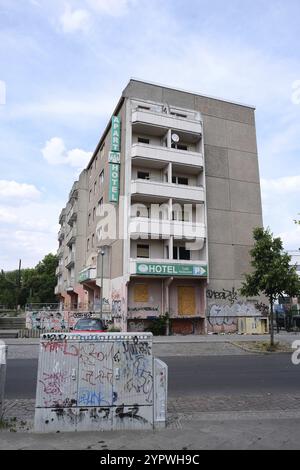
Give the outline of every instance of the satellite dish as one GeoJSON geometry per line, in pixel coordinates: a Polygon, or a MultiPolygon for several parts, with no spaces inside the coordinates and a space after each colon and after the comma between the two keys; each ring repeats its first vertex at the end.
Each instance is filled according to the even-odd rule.
{"type": "Polygon", "coordinates": [[[172,133],[172,141],[176,143],[178,143],[180,139],[178,135],[174,133],[173,135],[172,133]]]}

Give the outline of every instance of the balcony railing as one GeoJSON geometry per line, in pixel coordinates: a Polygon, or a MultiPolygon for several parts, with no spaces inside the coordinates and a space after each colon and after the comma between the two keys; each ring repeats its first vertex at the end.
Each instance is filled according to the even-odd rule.
{"type": "Polygon", "coordinates": [[[129,227],[130,234],[135,238],[139,236],[144,237],[147,235],[155,237],[160,236],[170,237],[172,235],[177,238],[187,239],[206,238],[206,227],[204,223],[200,223],[185,221],[176,221],[163,219],[161,220],[152,218],[140,217],[131,217],[129,227]]]}
{"type": "Polygon", "coordinates": [[[76,221],[77,219],[78,205],[76,201],[71,207],[67,215],[67,220],[68,224],[72,226],[75,220],[76,221]]]}
{"type": "Polygon", "coordinates": [[[96,267],[88,267],[80,272],[79,275],[79,281],[80,283],[85,282],[87,282],[91,280],[95,280],[97,276],[97,272],[96,267]]]}
{"type": "Polygon", "coordinates": [[[159,181],[139,179],[131,180],[131,193],[136,194],[147,195],[155,197],[170,198],[190,201],[205,202],[205,194],[203,186],[197,186],[183,185],[159,181]]]}
{"type": "Polygon", "coordinates": [[[145,144],[136,143],[138,144],[133,144],[131,152],[131,157],[134,159],[139,157],[156,161],[171,162],[176,164],[192,166],[199,167],[203,167],[204,162],[202,153],[188,151],[169,148],[168,147],[156,146],[145,144]]]}
{"type": "Polygon", "coordinates": [[[62,227],[58,233],[58,240],[61,241],[63,240],[65,236],[65,232],[63,228],[62,227]]]}
{"type": "Polygon", "coordinates": [[[188,118],[181,117],[177,115],[175,117],[174,115],[145,110],[134,109],[132,113],[132,123],[142,123],[170,129],[193,133],[201,135],[202,133],[202,125],[201,121],[195,120],[188,118]]]}
{"type": "Polygon", "coordinates": [[[66,237],[66,243],[69,247],[70,246],[75,242],[77,234],[77,230],[76,227],[72,227],[72,228],[68,233],[66,237]]]}
{"type": "Polygon", "coordinates": [[[73,252],[69,254],[66,260],[66,268],[72,268],[70,267],[74,266],[75,260],[75,252],[74,254],[73,252]]]}

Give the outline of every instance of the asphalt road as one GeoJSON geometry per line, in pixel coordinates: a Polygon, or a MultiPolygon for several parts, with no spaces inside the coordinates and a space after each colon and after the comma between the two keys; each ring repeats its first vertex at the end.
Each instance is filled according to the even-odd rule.
{"type": "MultiPolygon", "coordinates": [[[[287,354],[269,356],[263,356],[251,355],[247,356],[171,357],[164,357],[163,359],[169,366],[169,397],[208,394],[221,394],[226,393],[230,394],[271,393],[299,393],[300,387],[300,366],[294,366],[291,362],[291,356],[287,354]]],[[[25,398],[34,398],[36,389],[37,359],[10,359],[7,366],[6,399],[25,398]]]]}

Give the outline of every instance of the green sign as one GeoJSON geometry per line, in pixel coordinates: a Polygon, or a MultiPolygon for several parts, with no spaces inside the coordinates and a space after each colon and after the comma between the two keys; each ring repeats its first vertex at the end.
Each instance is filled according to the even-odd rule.
{"type": "Polygon", "coordinates": [[[118,152],[111,152],[113,151],[109,152],[109,160],[108,158],[109,163],[121,164],[120,163],[120,153],[118,152]]]}
{"type": "Polygon", "coordinates": [[[112,117],[111,130],[111,150],[114,152],[118,152],[120,151],[121,143],[121,121],[119,117],[115,116],[112,117]]]}
{"type": "Polygon", "coordinates": [[[175,264],[137,263],[136,266],[136,273],[143,275],[150,275],[173,276],[188,276],[203,277],[207,277],[207,266],[182,264],[175,264]]]}
{"type": "Polygon", "coordinates": [[[119,185],[120,169],[120,165],[118,164],[109,163],[109,201],[112,202],[117,203],[119,200],[119,185]]]}

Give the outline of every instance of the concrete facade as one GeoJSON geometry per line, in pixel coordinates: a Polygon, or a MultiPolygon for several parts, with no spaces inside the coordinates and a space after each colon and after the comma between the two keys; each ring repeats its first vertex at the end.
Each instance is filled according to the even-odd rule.
{"type": "Polygon", "coordinates": [[[58,284],[55,290],[65,305],[70,301],[89,310],[100,311],[123,330],[142,331],[158,316],[169,313],[171,333],[204,333],[208,331],[236,331],[237,316],[255,315],[260,313],[255,306],[261,299],[242,299],[238,293],[244,274],[250,270],[249,251],[253,244],[252,232],[254,227],[262,226],[262,215],[254,108],[132,79],[125,88],[113,114],[119,118],[121,124],[119,152],[112,149],[112,124],[109,122],[88,165],[75,184],[77,197],[73,206],[72,190],[69,201],[60,218],[61,227],[59,255],[64,261],[58,269],[58,284]],[[77,208],[76,235],[70,252],[69,232],[64,234],[68,225],[67,214],[75,204],[77,208]],[[110,155],[119,159],[115,169],[119,171],[117,202],[110,202],[112,186],[110,155]],[[74,265],[66,262],[66,257],[71,257],[74,252],[74,265]]]}

